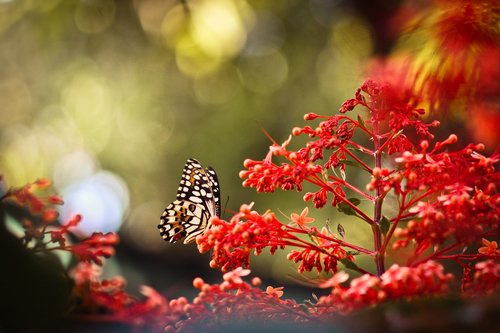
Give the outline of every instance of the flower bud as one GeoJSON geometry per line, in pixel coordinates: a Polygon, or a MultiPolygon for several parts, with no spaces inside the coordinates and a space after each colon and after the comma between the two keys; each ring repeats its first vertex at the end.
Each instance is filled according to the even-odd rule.
{"type": "Polygon", "coordinates": [[[260,286],[262,284],[262,280],[258,277],[253,277],[252,281],[251,279],[251,284],[254,286],[260,286]]]}
{"type": "Polygon", "coordinates": [[[429,142],[427,140],[423,140],[420,142],[420,146],[424,152],[428,149],[429,145],[429,142]]]}
{"type": "Polygon", "coordinates": [[[59,213],[54,209],[49,208],[44,210],[42,216],[42,220],[46,223],[50,223],[56,220],[59,215],[59,213]]]}
{"type": "Polygon", "coordinates": [[[245,166],[243,167],[249,168],[255,165],[255,161],[254,161],[250,159],[245,159],[243,165],[245,166]]]}
{"type": "Polygon", "coordinates": [[[193,284],[194,288],[199,289],[197,290],[201,290],[204,284],[205,284],[202,278],[198,277],[193,280],[193,284]]]}
{"type": "Polygon", "coordinates": [[[457,142],[458,140],[458,139],[457,135],[453,134],[451,134],[448,138],[448,142],[451,144],[453,144],[457,142]]]}
{"type": "Polygon", "coordinates": [[[313,120],[319,117],[320,116],[314,113],[308,113],[304,115],[304,120],[308,121],[309,120],[313,120]]]}

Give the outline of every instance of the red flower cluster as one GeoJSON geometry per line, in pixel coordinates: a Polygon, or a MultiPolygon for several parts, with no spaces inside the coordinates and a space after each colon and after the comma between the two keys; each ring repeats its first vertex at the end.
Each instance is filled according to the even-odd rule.
{"type": "MultiPolygon", "coordinates": [[[[427,124],[422,121],[421,116],[425,113],[423,109],[415,107],[420,102],[419,97],[415,96],[410,89],[401,89],[402,87],[393,85],[389,83],[381,83],[371,80],[366,80],[361,87],[357,89],[354,99],[350,99],[343,103],[339,111],[341,113],[345,113],[352,110],[359,105],[364,106],[370,113],[370,118],[369,122],[373,126],[377,127],[379,125],[386,126],[394,133],[404,129],[413,128],[419,136],[423,138],[428,137],[432,138],[433,136],[429,131],[429,127],[434,127],[438,125],[438,122],[427,124]]],[[[398,151],[396,146],[390,150],[398,151]]],[[[375,133],[367,133],[371,135],[375,133]]]]}
{"type": "Polygon", "coordinates": [[[101,321],[123,323],[139,328],[154,332],[179,332],[210,331],[242,328],[243,325],[253,322],[252,327],[256,327],[257,323],[262,323],[262,328],[272,323],[279,323],[281,326],[283,321],[296,325],[301,324],[319,325],[319,322],[313,324],[312,320],[317,314],[310,303],[309,307],[288,299],[280,299],[283,295],[283,288],[268,286],[265,291],[260,290],[261,280],[255,276],[251,281],[251,285],[241,279],[251,272],[246,269],[238,268],[223,275],[223,283],[209,285],[200,278],[195,278],[193,282],[194,287],[198,289],[199,293],[191,303],[184,297],[168,301],[149,286],[141,286],[141,292],[144,297],[138,298],[129,294],[124,290],[125,280],[121,277],[116,277],[106,280],[100,280],[102,268],[96,265],[86,262],[80,262],[71,273],[75,281],[75,295],[79,301],[77,315],[85,315],[87,319],[93,316],[101,321]]]}
{"type": "Polygon", "coordinates": [[[102,258],[110,258],[114,253],[114,246],[118,244],[119,238],[117,234],[111,232],[104,234],[100,232],[95,232],[89,237],[81,240],[72,244],[68,244],[67,237],[71,232],[71,229],[77,226],[82,219],[80,215],[76,215],[63,225],[47,225],[39,226],[31,221],[26,220],[23,224],[25,231],[24,243],[30,247],[31,241],[35,241],[32,246],[33,251],[52,251],[59,250],[68,251],[72,253],[78,261],[91,261],[99,265],[102,265],[102,258]],[[50,235],[50,240],[46,241],[46,235],[50,235]]]}
{"type": "MultiPolygon", "coordinates": [[[[331,233],[328,228],[324,228],[320,231],[315,228],[302,227],[302,229],[307,231],[313,242],[310,247],[306,247],[300,251],[296,250],[293,250],[288,254],[287,259],[300,264],[298,268],[298,272],[301,273],[315,269],[319,273],[323,271],[327,273],[336,273],[338,270],[338,262],[340,261],[355,268],[354,263],[354,256],[348,253],[341,245],[354,248],[348,244],[337,239],[336,235],[331,233]]],[[[366,254],[370,251],[360,248],[355,249],[366,254]]]]}
{"type": "MultiPolygon", "coordinates": [[[[469,276],[469,280],[463,287],[465,295],[473,297],[482,295],[487,294],[492,294],[500,289],[500,261],[492,259],[487,260],[478,262],[474,265],[474,271],[473,276],[469,276]]],[[[468,274],[471,274],[470,269],[468,274]]]]}
{"type": "Polygon", "coordinates": [[[340,113],[346,113],[358,105],[366,108],[371,115],[366,122],[360,117],[356,120],[350,118],[345,115],[321,116],[312,113],[304,115],[306,120],[325,119],[315,128],[308,126],[293,129],[292,133],[296,136],[306,133],[312,140],[305,147],[295,151],[286,150],[291,138],[281,145],[273,144],[266,158],[262,161],[246,160],[244,165],[248,170],[240,171],[240,176],[243,180],[243,186],[254,187],[260,192],[272,192],[276,188],[301,190],[303,181],[307,181],[319,187],[318,191],[313,193],[309,192],[303,197],[305,201],[312,200],[316,208],[322,208],[326,203],[328,193],[333,195],[332,205],[336,206],[342,203],[348,205],[360,215],[370,219],[356,208],[346,197],[346,191],[351,191],[370,200],[375,200],[372,196],[354,187],[350,183],[345,181],[345,169],[347,164],[355,163],[371,174],[375,169],[364,162],[363,158],[352,152],[357,151],[364,155],[378,156],[386,152],[390,155],[397,152],[410,151],[414,146],[403,132],[413,130],[422,138],[432,138],[428,128],[438,126],[438,122],[426,124],[420,118],[424,111],[414,106],[417,102],[409,90],[403,92],[388,84],[382,84],[368,80],[356,91],[355,98],[345,102],[340,109],[340,113]],[[371,138],[374,144],[373,148],[364,147],[351,140],[356,130],[371,138]],[[272,163],[272,156],[282,156],[289,162],[279,165],[272,163]],[[331,174],[330,170],[338,169],[338,173],[331,174]],[[321,164],[316,164],[320,160],[326,160],[321,164]],[[382,128],[386,128],[384,132],[380,132],[382,128]]]}
{"type": "Polygon", "coordinates": [[[50,189],[51,183],[47,180],[39,180],[34,183],[26,185],[20,188],[11,188],[0,200],[12,200],[18,205],[24,207],[26,204],[32,215],[25,218],[23,222],[25,233],[22,239],[25,246],[35,252],[61,250],[71,252],[78,261],[91,261],[100,265],[102,262],[102,258],[108,258],[114,254],[114,247],[119,241],[118,235],[114,233],[94,233],[89,237],[73,244],[69,244],[67,237],[76,226],[80,223],[82,219],[81,215],[75,215],[67,222],[61,225],[57,223],[58,214],[53,205],[63,203],[62,199],[56,195],[42,196],[36,192],[50,189]]]}
{"type": "Polygon", "coordinates": [[[423,88],[433,101],[449,101],[453,98],[464,98],[475,99],[479,97],[494,97],[490,93],[497,94],[499,86],[498,79],[500,74],[499,61],[500,52],[498,45],[500,34],[497,27],[500,10],[500,6],[497,1],[487,0],[473,1],[469,0],[453,1],[437,1],[435,13],[423,24],[428,24],[435,38],[439,50],[436,55],[439,61],[437,69],[429,71],[422,67],[421,74],[426,83],[423,88]],[[474,86],[478,89],[469,89],[474,86]]]}
{"type": "Polygon", "coordinates": [[[133,297],[124,290],[126,283],[125,279],[119,276],[104,280],[100,279],[102,268],[90,262],[80,262],[71,272],[75,282],[74,293],[78,301],[77,314],[80,315],[93,316],[101,321],[125,323],[137,327],[147,327],[153,331],[162,332],[165,324],[165,316],[175,317],[176,321],[181,318],[180,313],[184,314],[183,307],[179,308],[180,301],[172,302],[168,303],[166,299],[152,288],[147,286],[142,286],[140,291],[143,296],[142,298],[133,297]]]}
{"type": "MultiPolygon", "coordinates": [[[[452,274],[446,273],[441,265],[433,261],[428,261],[416,267],[403,267],[396,265],[391,266],[386,272],[379,277],[367,274],[361,276],[352,280],[347,288],[339,283],[335,283],[333,288],[331,294],[319,298],[317,305],[318,309],[328,314],[332,312],[339,311],[343,313],[347,313],[355,310],[387,301],[402,300],[409,300],[420,297],[425,297],[442,295],[448,291],[450,282],[453,278],[452,274]]],[[[338,279],[334,275],[334,279],[338,279]]]]}
{"type": "Polygon", "coordinates": [[[500,33],[498,26],[500,7],[498,1],[490,0],[437,0],[428,2],[427,8],[421,6],[417,12],[411,2],[402,6],[401,14],[406,17],[400,21],[405,23],[400,29],[406,31],[403,44],[407,47],[398,48],[397,55],[373,61],[369,67],[368,74],[372,79],[391,83],[395,87],[409,90],[429,107],[429,111],[438,111],[443,114],[453,116],[448,110],[452,104],[454,116],[459,110],[466,114],[462,120],[477,141],[483,142],[494,148],[500,140],[500,136],[497,129],[500,118],[498,95],[500,88],[500,49],[499,45],[500,33]],[[406,15],[410,12],[414,12],[415,16],[410,18],[406,15]]]}
{"type": "Polygon", "coordinates": [[[413,240],[418,244],[425,243],[430,244],[442,244],[452,236],[461,244],[472,244],[488,235],[497,235],[500,229],[500,198],[498,194],[486,193],[478,189],[467,188],[457,184],[455,187],[451,186],[433,201],[429,202],[420,201],[409,212],[417,214],[417,218],[409,221],[405,228],[397,228],[394,235],[400,239],[394,245],[395,247],[406,246],[413,240]]]}
{"type": "MultiPolygon", "coordinates": [[[[431,244],[441,244],[452,235],[458,242],[470,244],[487,235],[496,235],[500,229],[500,198],[497,192],[497,187],[500,182],[500,175],[495,169],[495,165],[499,160],[498,156],[486,157],[477,152],[485,148],[481,145],[470,145],[458,151],[452,152],[441,152],[449,145],[455,143],[458,139],[452,134],[446,141],[436,143],[432,150],[428,150],[429,144],[426,140],[421,142],[419,152],[406,151],[394,161],[400,165],[398,171],[385,168],[373,170],[373,177],[367,188],[371,189],[380,188],[385,193],[393,189],[401,198],[401,210],[409,212],[404,217],[416,216],[405,227],[395,229],[395,234],[401,240],[395,243],[395,247],[407,246],[413,239],[418,245],[425,242],[427,246],[421,247],[421,251],[431,244]]],[[[394,219],[395,226],[400,219],[394,219]]]]}
{"type": "Polygon", "coordinates": [[[252,329],[269,329],[271,323],[279,323],[282,328],[284,322],[295,326],[302,323],[310,323],[314,317],[313,312],[305,306],[288,299],[279,299],[283,295],[282,288],[267,287],[266,292],[257,287],[261,284],[260,278],[253,278],[251,285],[241,279],[251,272],[246,269],[239,268],[224,274],[222,283],[210,285],[204,282],[201,278],[196,278],[192,283],[200,292],[191,304],[186,305],[184,319],[170,321],[165,329],[166,332],[225,331],[240,331],[251,325],[252,329]]]}
{"type": "MultiPolygon", "coordinates": [[[[312,270],[337,272],[337,262],[346,259],[351,260],[345,247],[374,257],[379,277],[385,272],[384,259],[387,249],[391,244],[395,249],[415,244],[414,253],[409,262],[413,265],[432,259],[451,259],[461,264],[461,260],[477,260],[481,255],[471,256],[461,253],[465,246],[475,245],[484,237],[497,236],[500,230],[500,198],[497,192],[500,181],[500,176],[495,167],[500,159],[498,155],[487,157],[480,153],[485,147],[481,144],[471,144],[455,152],[449,147],[457,142],[457,136],[453,134],[443,141],[434,143],[430,128],[438,126],[439,122],[424,123],[422,119],[423,110],[416,107],[422,101],[409,86],[399,86],[367,80],[355,93],[355,98],[346,101],[340,109],[340,115],[322,116],[311,113],[305,115],[305,120],[323,119],[316,128],[308,126],[293,129],[293,135],[307,134],[311,139],[306,146],[296,151],[288,151],[290,138],[281,145],[274,143],[264,161],[244,161],[247,169],[239,173],[244,186],[254,187],[259,191],[272,191],[276,188],[289,189],[294,188],[301,189],[303,180],[320,187],[316,192],[309,192],[304,195],[304,201],[312,200],[316,208],[325,207],[329,194],[333,196],[332,204],[339,212],[356,217],[371,225],[375,248],[371,251],[339,240],[325,232],[305,226],[304,218],[298,218],[303,222],[296,231],[287,226],[284,231],[306,232],[312,239],[319,235],[330,237],[329,248],[323,241],[291,252],[287,259],[300,263],[299,272],[312,270]],[[372,176],[366,188],[367,192],[352,185],[346,178],[345,170],[353,164],[372,176]],[[393,216],[383,216],[383,200],[392,191],[398,205],[393,216]],[[353,141],[355,132],[368,136],[373,147],[365,147],[353,141]],[[358,106],[363,106],[368,112],[368,117],[357,116],[355,121],[346,114],[358,106]],[[354,194],[373,204],[372,214],[357,207],[362,200],[349,195],[354,194]],[[273,156],[286,158],[287,162],[280,165],[274,164],[271,160],[273,156]],[[383,168],[382,156],[397,155],[387,162],[383,168]],[[420,143],[414,144],[410,139],[416,133],[420,143]],[[434,244],[434,252],[425,252],[434,244]],[[368,163],[366,157],[373,159],[373,164],[368,163]],[[439,247],[447,242],[447,247],[439,247]],[[394,242],[394,235],[399,239],[394,242]]],[[[259,244],[266,244],[265,229],[259,229],[259,244]]],[[[292,244],[283,241],[285,236],[278,245],[287,246],[292,244]]],[[[364,272],[359,267],[348,263],[349,267],[364,272]]],[[[227,249],[230,257],[232,246],[227,249]]]]}
{"type": "Polygon", "coordinates": [[[204,253],[212,249],[212,259],[210,263],[211,268],[220,267],[224,271],[228,271],[241,266],[248,267],[250,253],[254,250],[256,254],[260,254],[264,248],[269,246],[271,253],[274,253],[278,247],[284,248],[286,235],[282,224],[278,221],[273,213],[267,212],[263,215],[251,210],[252,205],[242,205],[239,213],[235,214],[228,223],[216,217],[211,218],[211,228],[201,235],[196,240],[200,253],[204,253]]]}
{"type": "MultiPolygon", "coordinates": [[[[412,191],[422,191],[431,190],[435,192],[441,191],[458,183],[466,187],[478,187],[486,191],[495,191],[495,188],[499,181],[500,177],[495,170],[495,164],[500,160],[498,154],[491,157],[482,156],[479,152],[485,148],[482,144],[473,145],[469,145],[461,150],[449,152],[440,152],[448,145],[455,143],[457,139],[456,135],[451,135],[446,141],[436,143],[434,149],[427,151],[429,144],[426,140],[421,142],[419,152],[415,152],[405,151],[402,156],[395,159],[395,162],[399,164],[400,170],[397,175],[397,179],[391,179],[391,186],[400,193],[412,191]],[[398,185],[394,186],[393,180],[404,184],[404,188],[398,185]]],[[[385,184],[381,181],[380,186],[385,187],[385,184]]]]}
{"type": "MultiPolygon", "coordinates": [[[[294,250],[288,255],[288,259],[296,263],[300,261],[299,272],[310,271],[315,268],[319,272],[337,272],[337,261],[342,260],[354,261],[354,257],[350,255],[341,247],[345,243],[326,231],[320,232],[315,228],[310,228],[304,225],[304,221],[311,221],[305,215],[292,214],[292,223],[298,223],[298,228],[291,225],[284,225],[269,211],[261,215],[251,210],[252,205],[242,205],[239,212],[234,215],[228,223],[216,217],[211,219],[211,227],[203,234],[197,237],[198,250],[202,253],[212,250],[212,259],[210,263],[211,268],[220,267],[224,272],[240,267],[249,267],[251,253],[260,254],[264,248],[269,248],[272,255],[277,249],[284,249],[285,246],[302,248],[301,252],[294,250]],[[312,241],[306,241],[297,236],[301,234],[310,236],[312,241]]],[[[366,253],[368,250],[361,249],[366,253]]]]}
{"type": "Polygon", "coordinates": [[[402,209],[408,208],[409,216],[416,216],[405,227],[395,229],[395,234],[400,240],[395,243],[395,247],[407,246],[412,240],[419,244],[426,243],[426,246],[420,247],[420,252],[432,244],[441,244],[452,235],[459,243],[470,244],[477,241],[487,235],[496,235],[500,229],[500,198],[497,192],[500,174],[496,172],[494,166],[499,160],[497,156],[487,157],[481,155],[476,151],[483,149],[483,145],[470,145],[456,152],[439,152],[446,146],[456,142],[456,136],[452,135],[446,140],[437,143],[432,151],[427,151],[429,144],[422,140],[420,152],[404,152],[402,156],[395,159],[400,166],[399,171],[391,171],[387,169],[376,169],[371,182],[367,187],[371,189],[379,187],[386,192],[392,189],[403,198],[402,209]]]}
{"type": "Polygon", "coordinates": [[[274,144],[271,147],[268,155],[264,161],[245,160],[244,164],[249,170],[240,171],[240,178],[246,178],[242,186],[253,187],[259,192],[274,192],[274,188],[280,188],[284,190],[290,190],[296,188],[299,192],[302,188],[302,182],[306,179],[313,177],[322,171],[321,167],[311,163],[312,161],[305,160],[302,156],[295,152],[291,152],[286,149],[291,140],[290,136],[282,145],[274,144]],[[276,165],[271,162],[272,155],[277,156],[284,156],[293,163],[287,164],[276,165]]]}
{"type": "Polygon", "coordinates": [[[98,232],[94,232],[90,237],[70,246],[69,248],[78,261],[90,261],[94,262],[99,265],[103,264],[102,263],[102,257],[107,258],[111,257],[114,253],[114,247],[119,243],[119,238],[117,234],[110,232],[105,234],[98,232]]]}
{"type": "Polygon", "coordinates": [[[40,196],[37,192],[46,190],[51,187],[51,182],[47,179],[40,179],[32,183],[19,188],[12,188],[8,190],[6,194],[1,197],[0,200],[9,199],[13,199],[20,206],[26,206],[33,214],[40,215],[43,222],[48,223],[54,222],[58,216],[58,212],[54,209],[53,205],[59,205],[63,204],[63,200],[57,195],[40,196]]]}

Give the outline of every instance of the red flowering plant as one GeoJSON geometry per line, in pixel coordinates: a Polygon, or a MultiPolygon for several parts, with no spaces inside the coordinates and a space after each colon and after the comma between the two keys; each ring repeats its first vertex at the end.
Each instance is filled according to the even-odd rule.
{"type": "MultiPolygon", "coordinates": [[[[270,210],[260,213],[250,204],[245,204],[228,220],[212,216],[209,228],[195,239],[200,253],[211,252],[210,266],[224,271],[221,283],[210,284],[198,277],[192,282],[199,294],[191,301],[184,297],[168,300],[149,286],[141,286],[141,297],[125,292],[126,280],[122,277],[102,278],[103,259],[112,256],[118,239],[116,234],[96,233],[81,241],[70,241],[71,232],[83,218],[77,215],[60,225],[54,206],[63,202],[58,196],[38,194],[51,185],[46,180],[8,191],[0,197],[2,262],[11,274],[1,274],[2,299],[0,324],[14,323],[40,325],[65,313],[100,322],[120,323],[159,332],[226,331],[252,327],[255,331],[261,329],[307,327],[316,331],[340,322],[343,315],[384,304],[457,295],[467,299],[498,292],[500,284],[500,253],[496,239],[500,232],[500,175],[496,168],[500,159],[498,154],[487,156],[483,144],[470,144],[460,147],[455,133],[440,141],[432,133],[439,121],[428,121],[422,104],[436,112],[460,101],[475,114],[498,109],[498,26],[499,8],[496,1],[436,0],[430,16],[420,20],[414,29],[428,28],[434,38],[422,51],[421,55],[432,49],[435,59],[412,57],[406,61],[392,60],[381,66],[373,66],[369,75],[374,79],[365,81],[352,98],[343,103],[338,113],[330,115],[306,114],[304,118],[310,125],[293,128],[290,137],[281,144],[274,142],[263,160],[245,160],[240,176],[245,187],[255,188],[257,192],[283,191],[310,189],[302,197],[310,205],[282,219],[270,210]],[[285,298],[284,287],[263,286],[258,276],[248,281],[251,254],[260,255],[266,248],[272,255],[277,251],[288,251],[287,260],[296,265],[298,274],[317,272],[319,279],[307,279],[314,286],[325,290],[324,294],[302,302],[285,298]],[[346,240],[344,227],[338,223],[335,232],[329,222],[319,223],[318,212],[325,209],[338,220],[340,215],[348,215],[371,236],[371,244],[355,244],[346,240]],[[46,257],[55,251],[69,251],[77,262],[68,272],[59,262],[52,275],[39,267],[54,265],[53,257],[46,257]],[[5,212],[23,223],[23,234],[17,239],[4,229],[5,212]],[[14,304],[11,299],[36,299],[49,300],[38,302],[31,308],[24,303],[14,304]],[[290,149],[293,136],[305,138],[307,144],[297,149],[290,149]],[[367,178],[364,186],[350,176],[352,167],[367,178]],[[361,255],[371,260],[375,268],[362,265],[361,255]],[[48,310],[40,316],[35,315],[40,307],[48,310]]],[[[0,326],[7,331],[32,328],[12,325],[0,326]]]]}
{"type": "Polygon", "coordinates": [[[496,242],[490,239],[499,235],[500,197],[497,191],[500,178],[495,166],[499,160],[498,154],[488,157],[481,154],[485,147],[480,144],[471,144],[457,150],[451,150],[458,138],[453,134],[443,141],[436,141],[430,129],[439,125],[437,121],[426,123],[422,116],[425,112],[418,107],[419,99],[409,91],[383,83],[368,80],[356,91],[355,98],[345,101],[336,115],[325,116],[309,113],[304,116],[307,121],[322,120],[317,126],[296,127],[291,131],[294,136],[306,135],[310,140],[299,150],[288,149],[291,137],[282,144],[273,143],[264,160],[246,160],[240,175],[244,186],[254,188],[259,192],[273,192],[277,189],[302,191],[304,182],[312,184],[317,190],[304,194],[304,201],[311,201],[316,209],[335,207],[339,213],[353,216],[371,232],[373,240],[371,248],[344,241],[344,228],[339,225],[335,234],[326,221],[322,227],[309,225],[314,221],[307,208],[283,221],[270,211],[261,214],[253,210],[251,205],[244,205],[228,222],[214,216],[211,228],[197,238],[198,249],[202,252],[212,251],[210,267],[219,267],[224,271],[249,266],[251,253],[258,255],[266,248],[272,252],[290,249],[287,259],[298,264],[298,272],[313,271],[327,273],[331,277],[318,280],[317,287],[330,288],[330,294],[319,298],[308,310],[308,315],[319,316],[346,313],[382,302],[442,295],[455,291],[453,275],[445,270],[441,262],[450,260],[463,269],[462,291],[469,296],[493,293],[500,285],[500,255],[496,242]],[[347,169],[356,166],[370,177],[365,188],[356,187],[347,177],[347,169]],[[360,267],[355,260],[357,255],[369,256],[373,261],[377,270],[360,267]],[[339,269],[339,264],[363,274],[345,285],[349,275],[339,269]],[[365,109],[366,116],[349,117],[357,107],[365,109]],[[406,255],[405,264],[387,266],[388,259],[401,261],[406,255]],[[363,200],[371,203],[371,210],[361,209],[358,204],[363,200]],[[389,198],[397,207],[387,207],[389,198]],[[360,143],[364,134],[369,145],[360,143]],[[387,258],[390,248],[393,258],[387,258]]]}
{"type": "Polygon", "coordinates": [[[36,180],[33,184],[28,184],[22,187],[9,189],[0,199],[2,201],[13,201],[16,205],[28,208],[28,213],[22,221],[22,225],[24,229],[24,235],[20,238],[24,246],[34,252],[47,252],[59,250],[71,252],[78,261],[91,261],[101,266],[103,258],[108,258],[114,254],[114,247],[118,242],[118,236],[113,233],[104,234],[99,232],[94,233],[89,237],[71,245],[67,239],[73,229],[78,226],[82,219],[81,215],[76,214],[65,223],[61,224],[57,223],[58,213],[53,205],[59,205],[63,204],[63,199],[56,195],[41,196],[39,192],[49,189],[51,185],[49,180],[45,179],[36,180]]]}
{"type": "MultiPolygon", "coordinates": [[[[184,297],[168,300],[150,287],[142,285],[140,298],[125,292],[126,280],[121,277],[101,279],[103,259],[113,255],[118,238],[115,234],[96,233],[78,242],[67,241],[71,231],[82,219],[77,215],[64,224],[57,224],[57,213],[52,206],[63,202],[58,196],[41,196],[38,192],[49,187],[48,181],[39,181],[21,188],[8,190],[1,198],[2,208],[14,213],[11,206],[28,209],[23,222],[24,232],[19,243],[32,253],[49,253],[60,250],[72,252],[77,263],[70,273],[72,283],[63,295],[59,315],[73,304],[72,314],[93,321],[124,324],[153,331],[173,331],[188,332],[198,330],[240,329],[246,325],[281,328],[285,326],[318,329],[346,314],[385,302],[420,299],[460,292],[466,297],[490,294],[498,290],[500,279],[500,252],[494,239],[499,233],[500,198],[497,192],[499,174],[495,168],[499,156],[484,157],[482,144],[472,145],[453,151],[450,147],[458,141],[454,134],[443,141],[436,141],[430,131],[438,122],[427,123],[421,118],[423,111],[416,107],[419,99],[407,91],[401,93],[393,86],[368,80],[357,91],[354,98],[345,102],[337,115],[323,116],[309,113],[304,118],[309,121],[322,120],[317,126],[294,128],[291,134],[310,138],[305,146],[297,150],[288,149],[291,137],[282,144],[273,143],[266,157],[261,161],[245,160],[246,169],[240,173],[244,186],[256,188],[258,192],[272,192],[277,189],[301,191],[305,181],[317,188],[302,198],[312,202],[316,210],[335,206],[337,213],[353,216],[372,233],[373,246],[353,244],[344,239],[345,229],[339,224],[335,233],[327,222],[314,226],[315,220],[307,207],[283,221],[269,210],[261,214],[245,203],[229,221],[212,216],[210,228],[196,238],[199,252],[212,251],[210,265],[226,271],[221,284],[209,284],[197,277],[192,284],[200,291],[191,303],[184,297]],[[242,280],[249,272],[251,253],[259,254],[267,248],[271,253],[289,249],[288,260],[298,264],[298,273],[316,271],[323,276],[310,282],[329,291],[324,295],[301,303],[284,297],[283,287],[261,287],[262,281],[255,276],[249,283],[242,280]],[[357,187],[349,181],[347,169],[356,166],[364,171],[369,180],[364,188],[357,187]],[[443,267],[443,261],[451,261],[463,269],[460,288],[456,287],[454,276],[443,267]],[[371,258],[375,264],[375,272],[358,264],[355,257],[362,255],[371,258]],[[405,263],[387,265],[401,253],[408,253],[408,247],[412,250],[405,263]],[[356,107],[364,107],[366,116],[349,117],[356,107]],[[339,263],[361,275],[351,279],[339,263]],[[371,203],[372,210],[360,209],[361,199],[371,203]],[[395,209],[385,209],[389,198],[398,205],[395,209]]],[[[58,276],[66,271],[59,269],[58,276]]]]}

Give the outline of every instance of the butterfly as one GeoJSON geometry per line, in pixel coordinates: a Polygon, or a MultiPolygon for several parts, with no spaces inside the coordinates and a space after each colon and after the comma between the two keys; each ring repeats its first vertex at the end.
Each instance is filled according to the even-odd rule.
{"type": "Polygon", "coordinates": [[[184,244],[187,244],[195,240],[196,236],[202,234],[206,229],[210,227],[209,222],[210,218],[214,216],[220,217],[221,212],[220,199],[220,189],[216,173],[214,169],[210,167],[204,168],[197,160],[190,158],[185,164],[177,193],[176,200],[167,206],[160,218],[159,228],[161,237],[166,241],[174,243],[184,238],[184,244]]]}

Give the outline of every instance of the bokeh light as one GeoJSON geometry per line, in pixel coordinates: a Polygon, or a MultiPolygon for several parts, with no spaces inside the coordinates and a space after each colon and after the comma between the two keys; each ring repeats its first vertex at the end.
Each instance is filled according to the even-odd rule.
{"type": "Polygon", "coordinates": [[[77,228],[77,232],[84,236],[88,236],[94,232],[117,232],[120,228],[129,205],[129,193],[126,185],[120,177],[109,172],[99,171],[97,173],[70,184],[61,190],[61,193],[65,199],[65,204],[59,208],[62,220],[68,220],[77,213],[83,215],[83,220],[77,228]]]}
{"type": "Polygon", "coordinates": [[[246,30],[245,23],[251,11],[244,1],[217,0],[194,2],[192,18],[191,34],[195,43],[200,46],[203,51],[209,55],[215,57],[227,57],[236,55],[244,45],[246,38],[246,30]]]}

